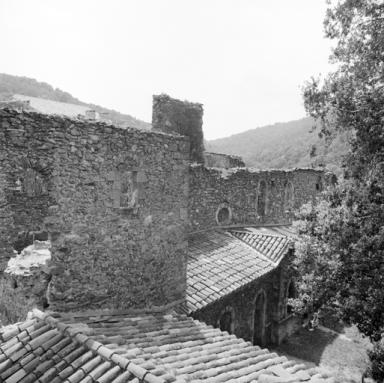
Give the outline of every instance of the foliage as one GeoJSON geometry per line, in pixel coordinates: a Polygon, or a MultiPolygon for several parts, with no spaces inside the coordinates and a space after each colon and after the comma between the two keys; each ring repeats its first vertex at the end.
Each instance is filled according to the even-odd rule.
{"type": "Polygon", "coordinates": [[[362,332],[373,340],[379,339],[383,330],[384,320],[384,262],[384,229],[381,224],[384,220],[384,208],[370,201],[370,190],[372,185],[356,188],[353,180],[344,180],[332,189],[324,193],[323,198],[316,204],[305,205],[298,215],[299,220],[295,223],[296,229],[300,237],[296,249],[296,258],[294,263],[299,279],[298,289],[300,293],[299,306],[304,311],[316,312],[326,306],[336,309],[342,319],[348,323],[355,323],[362,332]]]}
{"type": "Polygon", "coordinates": [[[83,104],[77,99],[72,96],[68,93],[61,90],[57,88],[55,89],[50,85],[46,83],[37,81],[33,79],[27,77],[15,76],[4,74],[0,74],[0,93],[11,94],[24,94],[30,96],[44,98],[49,99],[55,101],[63,102],[75,104],[83,104]]]}
{"type": "MultiPolygon", "coordinates": [[[[354,324],[374,342],[380,341],[384,332],[384,116],[384,2],[376,0],[343,0],[329,8],[324,25],[327,36],[337,42],[332,58],[338,69],[323,81],[312,79],[304,89],[305,106],[311,117],[319,121],[322,136],[329,137],[344,131],[352,131],[351,150],[344,162],[344,178],[335,188],[324,193],[324,200],[302,211],[299,216],[298,231],[303,234],[297,254],[296,268],[300,278],[301,304],[310,310],[317,310],[325,305],[333,306],[344,320],[354,324]]],[[[370,354],[378,379],[382,381],[384,376],[380,370],[384,362],[384,354],[378,344],[374,352],[370,354]]]]}
{"type": "Polygon", "coordinates": [[[372,363],[371,370],[372,377],[377,381],[381,383],[384,381],[384,342],[382,341],[376,343],[373,349],[368,352],[368,354],[372,363]]]}

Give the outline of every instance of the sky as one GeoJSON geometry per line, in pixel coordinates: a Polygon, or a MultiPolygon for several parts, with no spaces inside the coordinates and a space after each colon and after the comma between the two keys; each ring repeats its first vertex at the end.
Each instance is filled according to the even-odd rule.
{"type": "Polygon", "coordinates": [[[328,60],[331,44],[324,36],[323,23],[326,7],[325,0],[0,0],[0,73],[31,77],[68,92],[80,100],[111,108],[149,122],[151,118],[153,94],[168,93],[171,97],[202,103],[204,107],[204,133],[206,139],[219,138],[269,124],[303,118],[305,114],[300,89],[309,78],[330,71],[328,60]]]}

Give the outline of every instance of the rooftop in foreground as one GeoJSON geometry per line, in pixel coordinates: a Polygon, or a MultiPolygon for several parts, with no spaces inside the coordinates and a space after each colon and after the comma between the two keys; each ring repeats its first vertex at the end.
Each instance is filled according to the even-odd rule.
{"type": "Polygon", "coordinates": [[[74,314],[43,313],[35,309],[30,319],[4,331],[1,335],[2,342],[0,346],[0,380],[9,383],[24,382],[56,383],[95,382],[103,383],[136,382],[160,383],[167,382],[262,382],[266,383],[293,382],[328,383],[334,382],[331,377],[273,353],[188,317],[169,312],[119,311],[91,311],[74,314]]]}

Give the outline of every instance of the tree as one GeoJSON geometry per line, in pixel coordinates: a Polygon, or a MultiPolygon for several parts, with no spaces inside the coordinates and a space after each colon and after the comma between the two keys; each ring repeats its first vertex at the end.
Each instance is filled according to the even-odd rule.
{"type": "MultiPolygon", "coordinates": [[[[378,342],[384,334],[384,130],[384,2],[380,0],[344,0],[334,4],[330,3],[324,23],[326,36],[336,42],[331,59],[338,68],[323,80],[311,79],[304,88],[304,101],[307,112],[320,123],[321,136],[332,137],[343,131],[353,132],[350,151],[344,159],[343,176],[338,185],[323,193],[323,198],[317,205],[307,206],[298,216],[297,230],[302,235],[298,245],[295,265],[300,279],[299,287],[301,307],[314,312],[325,306],[332,306],[345,321],[356,324],[360,330],[374,342],[378,342]]],[[[377,343],[378,352],[370,358],[374,362],[384,364],[381,343],[377,343]]],[[[383,368],[375,377],[382,382],[384,375],[383,368]]]]}

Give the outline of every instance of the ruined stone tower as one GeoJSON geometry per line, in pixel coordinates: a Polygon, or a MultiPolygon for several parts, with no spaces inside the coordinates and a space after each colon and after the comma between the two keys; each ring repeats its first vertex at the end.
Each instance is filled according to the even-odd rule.
{"type": "Polygon", "coordinates": [[[153,96],[153,107],[152,122],[153,130],[161,131],[166,133],[183,135],[189,137],[190,141],[190,158],[191,162],[204,163],[204,158],[203,154],[204,150],[204,142],[202,126],[203,120],[203,109],[202,104],[178,100],[172,98],[164,94],[153,96]]]}

